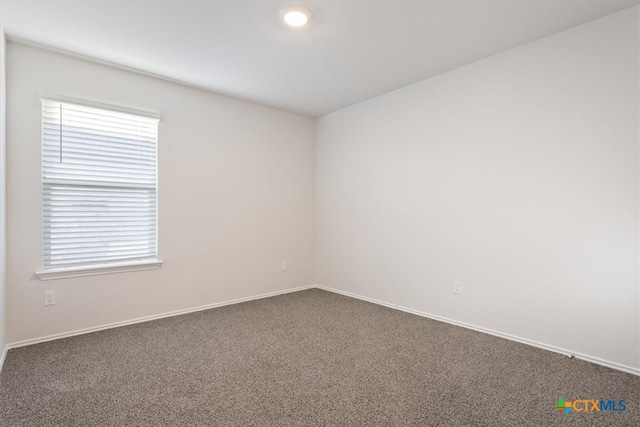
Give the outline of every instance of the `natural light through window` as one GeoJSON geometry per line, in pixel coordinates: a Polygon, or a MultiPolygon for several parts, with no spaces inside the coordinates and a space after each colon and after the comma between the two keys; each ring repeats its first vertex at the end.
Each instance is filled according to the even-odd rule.
{"type": "Polygon", "coordinates": [[[58,101],[43,99],[42,121],[43,255],[43,269],[79,269],[92,267],[140,263],[157,260],[158,253],[157,194],[157,139],[158,119],[58,101]]]}

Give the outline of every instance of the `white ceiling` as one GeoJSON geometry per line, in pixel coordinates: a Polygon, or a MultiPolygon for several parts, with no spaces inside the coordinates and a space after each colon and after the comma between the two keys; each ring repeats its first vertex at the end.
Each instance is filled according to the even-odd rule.
{"type": "Polygon", "coordinates": [[[10,39],[33,42],[144,71],[221,93],[313,116],[324,114],[505,50],[637,4],[640,0],[463,0],[385,1],[24,1],[0,0],[0,14],[5,32],[10,39]],[[286,5],[306,5],[315,14],[309,26],[303,29],[286,29],[279,19],[279,10],[286,5]]]}

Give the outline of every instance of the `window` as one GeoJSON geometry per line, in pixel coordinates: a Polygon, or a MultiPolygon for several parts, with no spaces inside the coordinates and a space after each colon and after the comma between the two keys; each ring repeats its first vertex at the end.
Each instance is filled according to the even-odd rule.
{"type": "Polygon", "coordinates": [[[94,270],[98,273],[114,271],[114,267],[158,264],[157,223],[157,118],[138,115],[47,99],[42,99],[42,119],[43,257],[43,272],[39,273],[40,279],[55,278],[47,275],[47,271],[94,270]]]}

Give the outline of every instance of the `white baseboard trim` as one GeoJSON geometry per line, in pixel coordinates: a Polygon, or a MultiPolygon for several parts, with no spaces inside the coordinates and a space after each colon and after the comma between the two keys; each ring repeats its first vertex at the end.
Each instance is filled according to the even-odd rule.
{"type": "Polygon", "coordinates": [[[572,357],[635,375],[640,376],[640,369],[601,359],[596,357],[574,352],[566,349],[505,333],[432,314],[412,309],[326,286],[315,284],[247,297],[185,309],[137,318],[78,330],[10,343],[6,345],[0,357],[0,372],[1,372],[8,350],[35,344],[124,326],[211,309],[274,296],[316,288],[365,301],[412,314],[495,336],[572,357]]]}
{"type": "Polygon", "coordinates": [[[0,372],[1,372],[9,349],[9,345],[5,345],[5,346],[0,357],[0,372]]]}
{"type": "Polygon", "coordinates": [[[455,320],[389,303],[360,295],[349,292],[336,289],[321,285],[315,285],[316,288],[365,301],[412,314],[447,323],[502,338],[550,351],[579,359],[635,375],[640,376],[640,369],[609,361],[594,357],[551,345],[528,339],[505,333],[455,320]]]}
{"type": "MultiPolygon", "coordinates": [[[[314,288],[314,284],[305,286],[293,288],[247,297],[185,309],[179,310],[122,321],[93,327],[85,328],[73,331],[45,336],[7,344],[5,348],[2,360],[3,361],[6,354],[9,349],[17,348],[59,339],[120,327],[170,317],[206,310],[214,308],[246,302],[309,289],[314,288]]],[[[0,371],[2,366],[0,363],[0,371]]]]}

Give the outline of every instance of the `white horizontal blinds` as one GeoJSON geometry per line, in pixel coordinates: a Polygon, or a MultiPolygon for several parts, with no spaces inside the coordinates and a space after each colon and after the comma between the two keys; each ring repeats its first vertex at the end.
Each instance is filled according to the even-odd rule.
{"type": "Polygon", "coordinates": [[[43,267],[46,269],[153,259],[157,258],[157,119],[56,101],[43,100],[43,267]]]}

